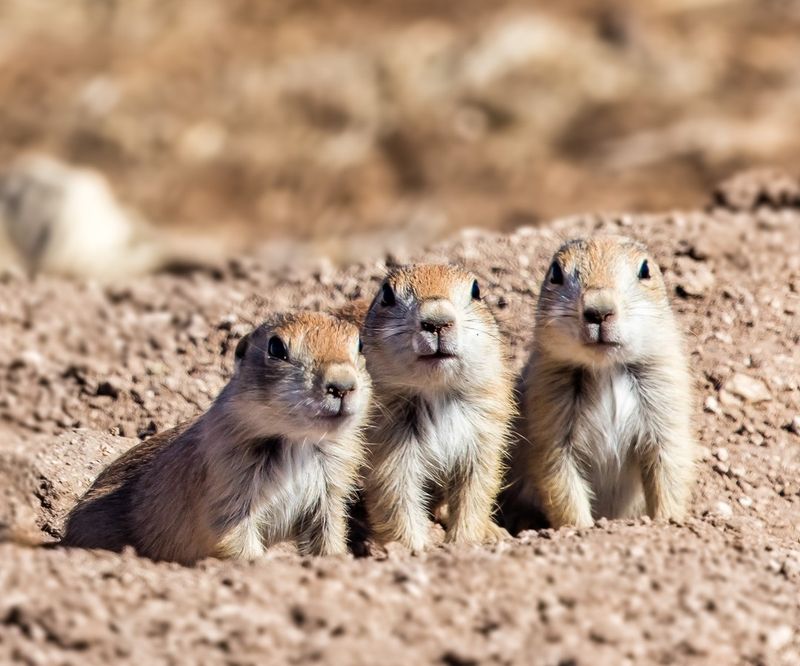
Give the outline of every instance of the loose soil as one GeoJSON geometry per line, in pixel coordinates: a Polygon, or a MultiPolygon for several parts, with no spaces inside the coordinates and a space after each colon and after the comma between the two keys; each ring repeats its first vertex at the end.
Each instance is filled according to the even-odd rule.
{"type": "MultiPolygon", "coordinates": [[[[531,341],[536,295],[551,254],[564,238],[591,233],[624,233],[646,241],[662,266],[687,343],[696,389],[696,428],[703,456],[689,516],[683,523],[602,520],[591,529],[527,532],[491,547],[440,547],[416,558],[396,547],[368,557],[303,558],[285,546],[254,562],[205,561],[192,568],[148,561],[134,555],[0,544],[0,662],[35,664],[258,664],[271,663],[402,664],[800,664],[800,353],[800,183],[780,174],[759,171],[723,183],[707,210],[647,215],[582,215],[504,234],[465,232],[413,257],[464,263],[477,273],[519,369],[531,341]]],[[[235,340],[270,311],[291,308],[327,309],[374,292],[387,262],[277,274],[255,259],[241,258],[214,272],[153,276],[113,286],[2,274],[0,291],[0,524],[32,538],[55,541],[69,508],[103,466],[143,437],[203,411],[229,377],[235,340]]]]}

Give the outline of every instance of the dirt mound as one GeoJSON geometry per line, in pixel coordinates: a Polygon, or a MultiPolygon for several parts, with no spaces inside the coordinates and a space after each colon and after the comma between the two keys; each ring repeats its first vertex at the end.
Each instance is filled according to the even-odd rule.
{"type": "MultiPolygon", "coordinates": [[[[697,428],[704,455],[689,518],[682,525],[600,521],[593,529],[531,532],[489,548],[441,548],[416,558],[391,548],[384,557],[303,559],[287,547],[253,563],[204,562],[192,569],[105,553],[0,544],[0,663],[331,663],[552,664],[703,663],[794,664],[800,662],[800,532],[800,256],[800,213],[792,196],[799,185],[784,178],[780,186],[761,174],[729,182],[710,210],[666,215],[576,216],[539,229],[521,228],[509,236],[469,231],[414,258],[421,260],[450,259],[475,269],[519,368],[530,344],[536,295],[551,252],[568,236],[599,232],[625,233],[646,241],[661,263],[688,346],[697,387],[697,428]]],[[[0,523],[50,539],[58,534],[65,512],[102,466],[140,437],[168,427],[203,410],[228,378],[236,338],[272,309],[333,307],[374,291],[386,262],[277,275],[253,259],[233,261],[218,273],[150,277],[110,288],[5,274],[0,281],[0,489],[0,523]]]]}

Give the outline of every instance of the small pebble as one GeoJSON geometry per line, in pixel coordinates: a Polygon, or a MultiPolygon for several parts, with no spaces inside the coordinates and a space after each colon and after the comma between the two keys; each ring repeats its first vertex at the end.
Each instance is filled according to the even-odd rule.
{"type": "Polygon", "coordinates": [[[742,373],[736,373],[725,383],[725,389],[732,394],[750,403],[758,403],[771,400],[771,394],[766,384],[761,380],[742,373]]]}
{"type": "Polygon", "coordinates": [[[794,637],[794,631],[791,626],[784,624],[776,627],[768,632],[766,638],[766,642],[769,648],[773,650],[778,651],[790,644],[794,637]]]}
{"type": "Polygon", "coordinates": [[[731,518],[733,515],[733,510],[731,506],[727,503],[722,501],[717,501],[714,506],[714,512],[718,515],[724,518],[731,518]]]}

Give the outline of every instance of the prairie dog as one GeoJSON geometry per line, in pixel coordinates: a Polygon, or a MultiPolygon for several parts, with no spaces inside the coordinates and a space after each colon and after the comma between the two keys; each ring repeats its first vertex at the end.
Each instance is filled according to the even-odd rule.
{"type": "Polygon", "coordinates": [[[367,366],[375,386],[376,417],[367,434],[369,462],[363,485],[368,518],[377,542],[398,541],[416,552],[425,549],[428,540],[429,514],[447,505],[446,538],[450,543],[480,542],[497,535],[491,518],[500,484],[513,407],[511,377],[494,317],[483,301],[475,276],[452,265],[419,265],[393,270],[385,279],[368,310],[362,331],[367,366]]]}
{"type": "Polygon", "coordinates": [[[356,482],[363,459],[361,432],[368,412],[371,385],[360,350],[360,337],[356,326],[317,312],[275,316],[242,339],[237,346],[234,375],[208,411],[195,420],[138,444],[104,470],[68,517],[64,545],[117,550],[132,544],[141,556],[190,564],[203,557],[254,558],[266,547],[285,540],[295,540],[302,553],[321,555],[346,553],[346,503],[356,482]]]}
{"type": "Polygon", "coordinates": [[[222,256],[219,241],[197,238],[187,238],[185,234],[170,234],[149,225],[138,215],[120,204],[105,177],[95,170],[75,167],[43,155],[30,154],[19,158],[0,175],[0,242],[8,241],[17,257],[31,274],[46,273],[110,281],[167,267],[187,268],[218,264],[222,256]]]}
{"type": "Polygon", "coordinates": [[[680,518],[684,513],[694,477],[695,446],[690,424],[691,386],[682,339],[672,314],[661,272],[644,245],[627,238],[614,236],[572,240],[557,250],[541,287],[532,352],[522,377],[521,436],[512,448],[510,483],[503,514],[512,516],[512,532],[524,525],[525,515],[513,515],[525,506],[541,508],[553,527],[568,525],[584,527],[601,517],[614,518],[636,516],[645,511],[653,518],[680,518]]]}

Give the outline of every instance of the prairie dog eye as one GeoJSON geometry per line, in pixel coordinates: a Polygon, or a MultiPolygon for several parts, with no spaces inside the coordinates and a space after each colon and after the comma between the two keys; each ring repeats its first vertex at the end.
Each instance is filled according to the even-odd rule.
{"type": "Polygon", "coordinates": [[[381,305],[385,307],[390,307],[396,304],[396,299],[395,294],[391,286],[388,283],[383,285],[382,290],[382,294],[381,305]]]}
{"type": "Polygon", "coordinates": [[[564,277],[563,272],[558,262],[554,261],[551,266],[549,273],[549,283],[557,285],[563,285],[564,281],[564,277]]]}
{"type": "Polygon", "coordinates": [[[472,286],[471,292],[471,296],[473,300],[481,300],[481,296],[480,287],[478,281],[474,279],[472,286]]]}
{"type": "Polygon", "coordinates": [[[268,345],[268,353],[270,357],[284,361],[288,361],[288,351],[283,341],[277,335],[270,338],[268,345]]]}
{"type": "Polygon", "coordinates": [[[649,265],[647,260],[644,260],[641,264],[638,273],[638,279],[643,280],[650,279],[651,275],[649,265]]]}

